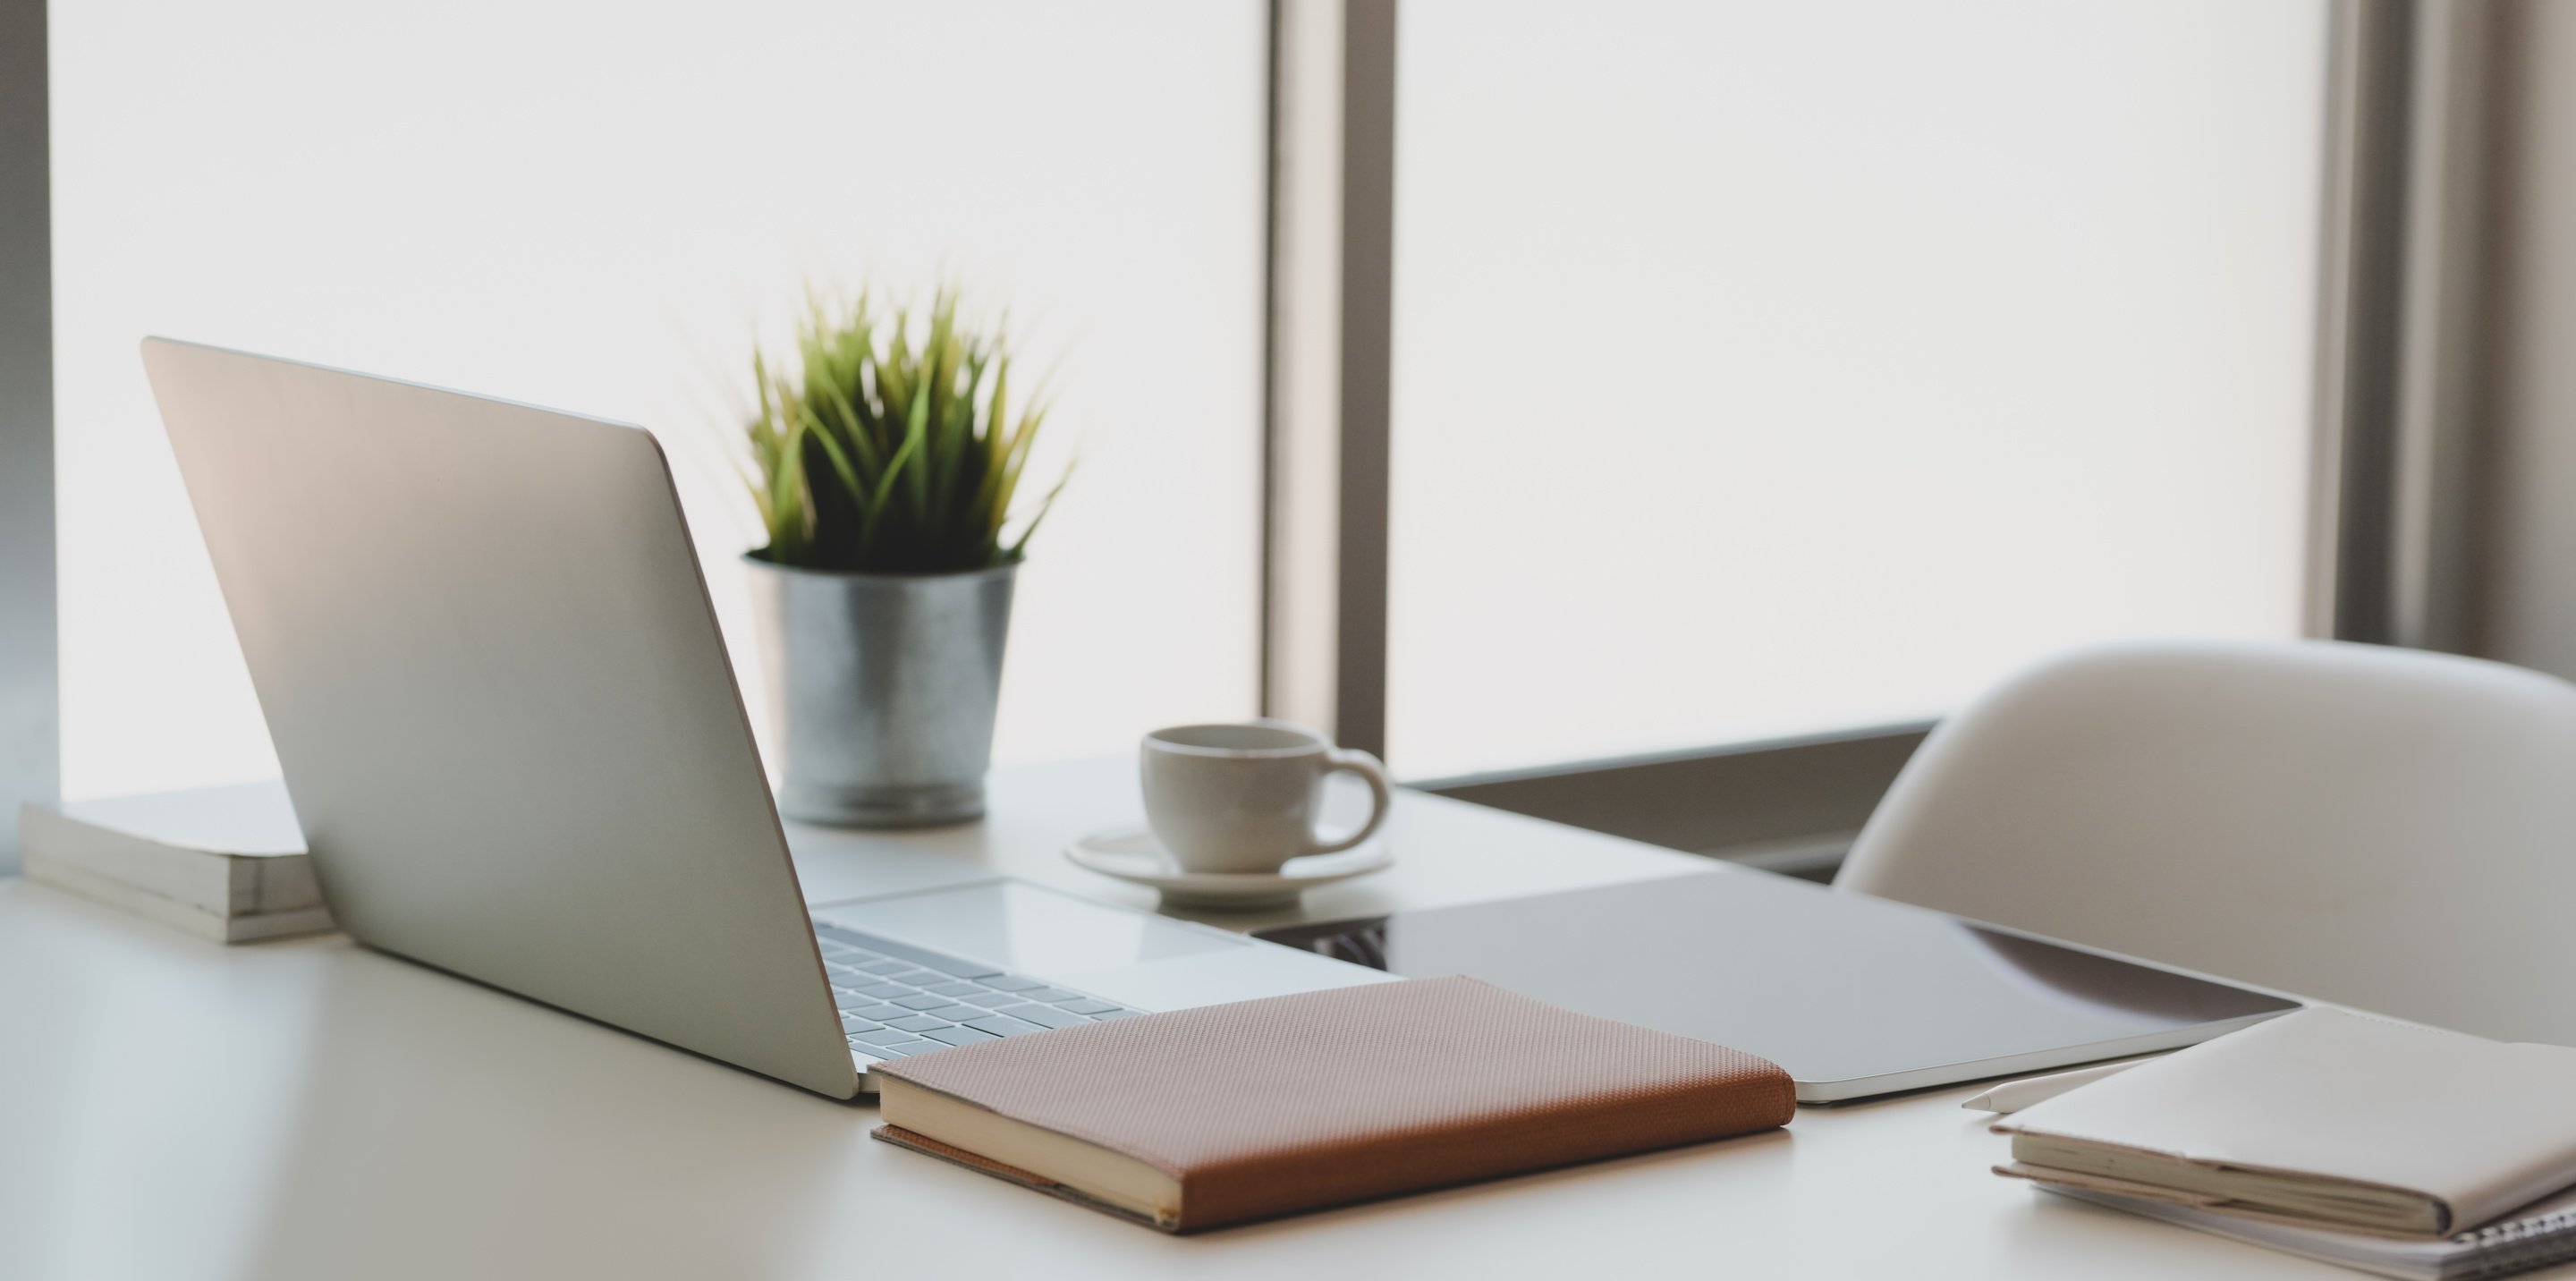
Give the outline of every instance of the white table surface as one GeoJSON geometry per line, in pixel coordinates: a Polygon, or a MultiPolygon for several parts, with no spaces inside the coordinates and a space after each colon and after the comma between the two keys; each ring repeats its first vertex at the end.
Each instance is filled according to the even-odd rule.
{"type": "MultiPolygon", "coordinates": [[[[1800,1114],[1786,1131],[1177,1239],[869,1140],[874,1107],[836,1102],[353,946],[337,937],[223,948],[43,887],[0,879],[0,1278],[261,1278],[1090,1278],[1595,1277],[2349,1277],[2358,1275],[2039,1194],[1986,1173],[2004,1144],[1957,1104],[1973,1087],[1800,1114]]],[[[1304,913],[1316,920],[1692,871],[1691,857],[1408,792],[1391,822],[1395,869],[1311,894],[1304,913]]],[[[799,833],[808,887],[897,883],[955,857],[1135,906],[1152,896],[1066,865],[1056,853],[1069,838],[1137,812],[1130,764],[1109,761],[1000,771],[987,824],[899,838],[799,833]]]]}

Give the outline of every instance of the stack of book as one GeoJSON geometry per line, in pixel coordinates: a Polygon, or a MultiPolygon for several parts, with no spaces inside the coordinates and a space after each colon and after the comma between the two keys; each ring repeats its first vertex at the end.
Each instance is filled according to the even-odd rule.
{"type": "Polygon", "coordinates": [[[24,876],[216,941],[243,942],[333,929],[295,815],[282,784],[264,783],[22,807],[19,832],[24,876]]]}
{"type": "Polygon", "coordinates": [[[2386,1276],[2441,1281],[2495,1277],[2576,1258],[2576,1047],[2504,1043],[2338,1010],[2315,1007],[2123,1071],[2020,1111],[1993,1128],[2012,1137],[2012,1161],[1996,1171],[2103,1205],[2386,1276]]]}

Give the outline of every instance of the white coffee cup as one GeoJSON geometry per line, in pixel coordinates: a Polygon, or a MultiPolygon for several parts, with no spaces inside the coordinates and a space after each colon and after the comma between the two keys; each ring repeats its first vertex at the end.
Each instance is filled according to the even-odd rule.
{"type": "Polygon", "coordinates": [[[1367,752],[1339,749],[1318,732],[1279,722],[1185,725],[1147,734],[1141,744],[1142,786],[1147,819],[1156,837],[1183,870],[1206,873],[1273,873],[1292,858],[1352,849],[1376,833],[1387,815],[1391,786],[1383,764],[1367,752]],[[1373,794],[1370,816],[1356,831],[1338,837],[1316,831],[1325,776],[1338,770],[1357,774],[1373,794]]]}

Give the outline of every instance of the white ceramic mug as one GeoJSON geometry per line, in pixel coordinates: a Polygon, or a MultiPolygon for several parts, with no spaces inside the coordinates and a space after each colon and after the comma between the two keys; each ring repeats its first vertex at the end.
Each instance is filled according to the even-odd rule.
{"type": "Polygon", "coordinates": [[[1145,735],[1141,748],[1142,787],[1147,818],[1156,837],[1183,870],[1206,873],[1274,873],[1291,858],[1351,849],[1375,834],[1387,815],[1391,786],[1383,764],[1367,752],[1335,748],[1322,734],[1282,722],[1182,725],[1145,735]],[[1339,770],[1356,774],[1368,784],[1373,804],[1367,821],[1346,836],[1327,836],[1316,831],[1325,775],[1339,770]]]}

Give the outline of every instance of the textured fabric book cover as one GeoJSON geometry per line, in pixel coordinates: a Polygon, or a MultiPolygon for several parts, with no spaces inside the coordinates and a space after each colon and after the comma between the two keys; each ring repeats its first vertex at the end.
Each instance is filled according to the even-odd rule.
{"type": "MultiPolygon", "coordinates": [[[[1188,1231],[1736,1135],[1786,1124],[1794,1113],[1794,1083],[1777,1065],[1737,1050],[1567,1011],[1465,977],[1386,983],[1177,1011],[968,1045],[877,1066],[879,1075],[1148,1165],[1178,1185],[1177,1204],[1143,1217],[1168,1230],[1188,1231]]],[[[905,1127],[894,1087],[877,1137],[1094,1205],[1079,1187],[905,1127]]]]}

